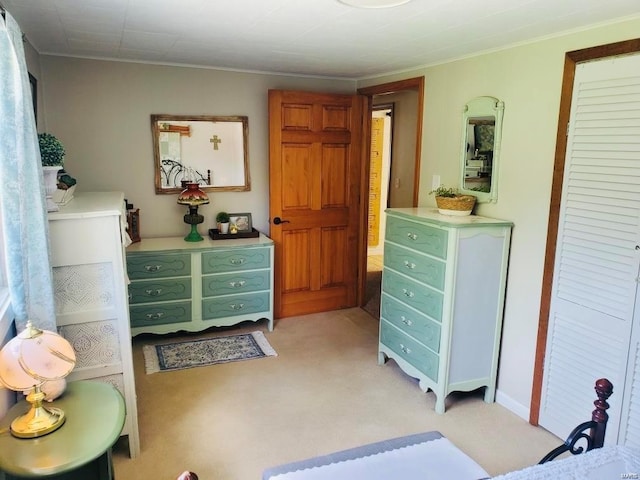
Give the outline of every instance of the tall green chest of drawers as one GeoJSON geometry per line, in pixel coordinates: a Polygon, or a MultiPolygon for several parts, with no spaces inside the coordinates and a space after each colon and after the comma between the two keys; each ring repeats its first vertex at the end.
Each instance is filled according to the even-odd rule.
{"type": "Polygon", "coordinates": [[[261,234],[258,238],[223,240],[206,239],[198,243],[187,242],[181,237],[144,239],[127,247],[127,271],[129,278],[129,305],[132,336],[142,333],[167,333],[179,331],[198,331],[214,326],[229,326],[244,321],[268,320],[268,329],[273,331],[273,241],[261,234]]]}
{"type": "Polygon", "coordinates": [[[435,412],[444,413],[446,397],[453,391],[469,391],[485,387],[484,400],[494,402],[511,229],[511,222],[476,216],[445,216],[430,208],[387,209],[382,285],[379,352],[379,364],[391,357],[405,373],[419,380],[422,391],[432,390],[436,396],[435,412]]]}

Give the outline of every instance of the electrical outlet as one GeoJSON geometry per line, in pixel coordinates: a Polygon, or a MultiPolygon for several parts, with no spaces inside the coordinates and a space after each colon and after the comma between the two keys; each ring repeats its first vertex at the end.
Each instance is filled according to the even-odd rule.
{"type": "Polygon", "coordinates": [[[434,190],[438,188],[441,184],[441,179],[440,175],[433,175],[432,178],[432,190],[434,190]]]}

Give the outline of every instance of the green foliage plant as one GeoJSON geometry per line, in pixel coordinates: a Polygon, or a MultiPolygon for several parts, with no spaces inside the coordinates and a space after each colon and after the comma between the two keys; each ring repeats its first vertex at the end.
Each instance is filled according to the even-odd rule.
{"type": "Polygon", "coordinates": [[[42,165],[45,166],[62,166],[64,162],[65,149],[61,142],[53,135],[48,133],[40,133],[38,136],[42,165]]]}
{"type": "Polygon", "coordinates": [[[218,213],[216,217],[216,222],[219,223],[227,223],[230,221],[230,217],[228,213],[223,211],[222,211],[218,213]]]}
{"type": "Polygon", "coordinates": [[[447,187],[443,185],[440,185],[435,189],[429,192],[429,194],[433,194],[438,197],[448,197],[452,198],[457,196],[458,194],[457,189],[453,187],[447,187]]]}

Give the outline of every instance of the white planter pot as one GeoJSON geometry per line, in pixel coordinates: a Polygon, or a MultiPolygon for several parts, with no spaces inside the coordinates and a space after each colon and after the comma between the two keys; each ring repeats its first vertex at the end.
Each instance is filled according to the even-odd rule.
{"type": "Polygon", "coordinates": [[[46,197],[47,211],[50,212],[59,210],[58,206],[53,199],[54,192],[57,190],[57,179],[58,173],[62,168],[62,166],[43,166],[44,183],[45,187],[46,197]]]}

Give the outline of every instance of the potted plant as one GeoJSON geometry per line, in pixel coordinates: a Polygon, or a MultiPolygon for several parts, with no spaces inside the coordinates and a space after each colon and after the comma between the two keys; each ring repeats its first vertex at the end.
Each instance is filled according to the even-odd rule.
{"type": "Polygon", "coordinates": [[[217,214],[216,219],[217,224],[219,233],[223,234],[227,234],[229,230],[229,227],[230,217],[228,213],[224,211],[222,211],[217,214]]]}
{"type": "Polygon", "coordinates": [[[57,189],[57,180],[58,172],[62,169],[64,161],[65,150],[63,145],[54,135],[47,133],[38,134],[39,147],[43,171],[46,194],[47,206],[47,211],[56,211],[59,209],[53,198],[53,196],[57,189]]]}
{"type": "Polygon", "coordinates": [[[436,203],[439,213],[446,215],[461,216],[472,214],[471,213],[476,202],[476,197],[472,195],[459,194],[456,188],[440,185],[440,186],[428,193],[435,195],[436,203]]]}

